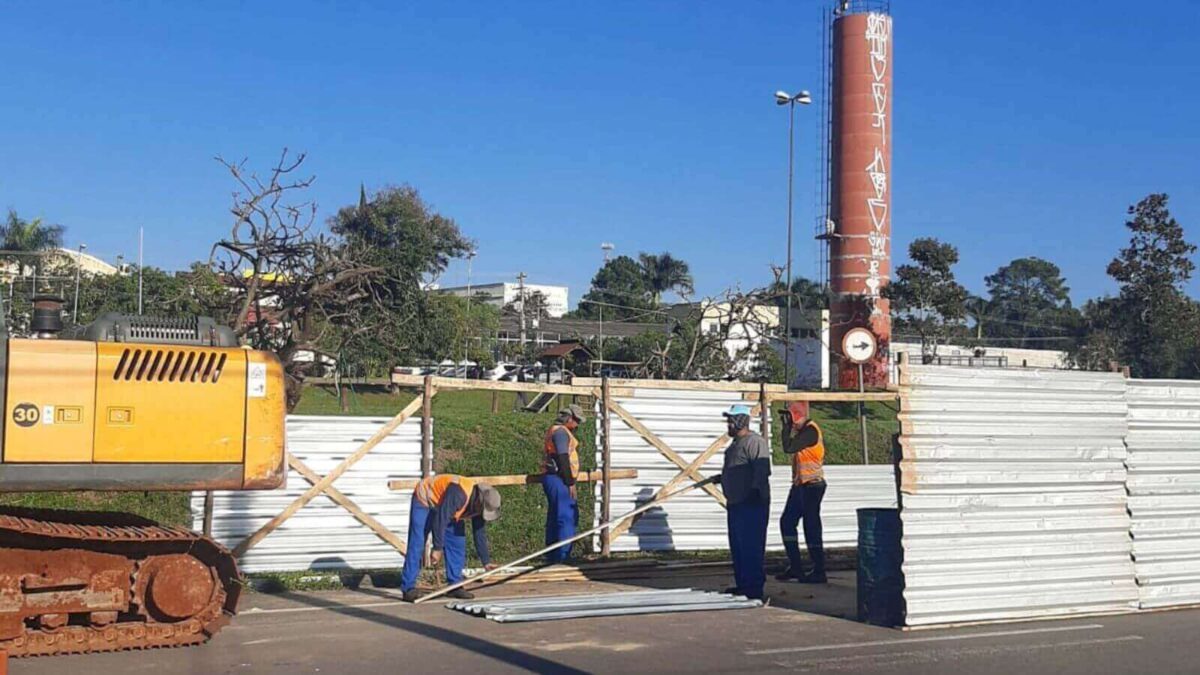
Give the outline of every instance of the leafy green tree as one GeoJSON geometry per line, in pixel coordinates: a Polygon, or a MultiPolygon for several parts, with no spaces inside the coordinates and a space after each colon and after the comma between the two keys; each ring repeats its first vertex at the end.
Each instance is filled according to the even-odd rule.
{"type": "Polygon", "coordinates": [[[1130,218],[1125,224],[1131,235],[1130,242],[1108,266],[1107,271],[1120,285],[1118,297],[1104,300],[1103,309],[1090,318],[1092,332],[1107,334],[1119,361],[1130,366],[1134,376],[1152,378],[1200,377],[1200,365],[1196,364],[1197,336],[1200,332],[1200,313],[1195,302],[1185,295],[1184,286],[1192,277],[1196,265],[1191,259],[1198,249],[1185,239],[1183,227],[1169,212],[1167,194],[1150,194],[1128,210],[1130,218]]]}
{"type": "Polygon", "coordinates": [[[897,334],[913,334],[921,339],[923,355],[935,356],[938,346],[963,333],[967,311],[966,305],[969,294],[963,286],[956,281],[952,268],[960,260],[956,247],[931,238],[921,238],[912,242],[908,251],[913,263],[896,267],[893,281],[885,289],[885,294],[891,301],[897,334]]]}
{"type": "Polygon", "coordinates": [[[597,319],[602,315],[605,320],[626,320],[636,317],[643,317],[647,311],[656,308],[652,291],[647,284],[643,269],[638,262],[627,256],[618,256],[605,263],[592,279],[590,289],[583,297],[577,309],[571,313],[572,318],[597,319]]]}
{"type": "Polygon", "coordinates": [[[24,276],[29,270],[38,275],[41,267],[40,256],[23,254],[40,253],[62,247],[65,229],[62,225],[47,224],[40,217],[29,220],[22,219],[15,210],[10,208],[5,221],[0,227],[0,238],[4,251],[0,256],[0,260],[18,264],[18,273],[24,276]]]}
{"type": "Polygon", "coordinates": [[[682,294],[689,294],[694,292],[694,285],[689,266],[686,262],[674,257],[668,252],[657,254],[643,253],[639,253],[639,259],[645,284],[650,293],[654,306],[659,305],[663,294],[670,291],[676,291],[682,294]]]}
{"type": "MultiPolygon", "coordinates": [[[[229,321],[231,293],[204,263],[194,263],[188,272],[171,273],[154,267],[143,268],[143,313],[147,315],[173,317],[210,316],[221,322],[229,321]]],[[[79,302],[79,323],[85,324],[108,312],[136,315],[138,307],[138,280],[136,271],[130,274],[86,275],[81,279],[79,302]]],[[[68,309],[71,305],[72,299],[68,299],[68,309]]]]}
{"type": "MultiPolygon", "coordinates": [[[[830,296],[826,288],[820,283],[801,276],[793,279],[791,287],[792,305],[796,309],[811,310],[828,309],[830,302],[830,296]]],[[[783,308],[788,306],[788,295],[785,291],[786,282],[782,280],[777,280],[770,285],[767,290],[773,304],[778,307],[783,308]]]]}
{"type": "Polygon", "coordinates": [[[987,337],[1002,338],[1004,346],[1028,348],[1067,347],[1069,339],[1077,330],[1081,320],[1080,313],[1072,306],[1067,285],[1057,265],[1036,256],[1016,259],[984,278],[990,297],[981,316],[978,301],[967,303],[972,307],[978,327],[987,322],[985,333],[987,337]]]}
{"type": "MultiPolygon", "coordinates": [[[[346,367],[374,374],[385,372],[397,362],[414,359],[460,358],[465,348],[466,336],[473,329],[466,315],[465,300],[424,292],[424,282],[442,273],[452,259],[463,257],[473,245],[453,220],[435,211],[412,186],[386,187],[370,196],[361,187],[358,204],[342,208],[329,221],[330,231],[341,238],[338,244],[341,255],[383,272],[372,277],[365,291],[373,300],[357,309],[360,320],[378,328],[370,333],[356,332],[342,343],[338,362],[346,367]]],[[[337,332],[344,335],[356,329],[343,321],[337,332]]]]}

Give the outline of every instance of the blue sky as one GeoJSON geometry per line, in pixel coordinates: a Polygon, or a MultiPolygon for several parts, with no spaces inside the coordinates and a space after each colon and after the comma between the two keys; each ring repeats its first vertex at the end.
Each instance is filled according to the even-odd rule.
{"type": "MultiPolygon", "coordinates": [[[[86,242],[101,257],[136,256],[137,228],[146,226],[146,263],[174,269],[206,257],[212,242],[228,230],[231,181],[212,157],[245,158],[265,169],[283,146],[307,152],[322,218],[357,199],[358,186],[410,183],[479,243],[475,283],[508,280],[524,269],[532,282],[568,284],[574,303],[601,261],[600,242],[612,241],[620,253],[667,250],[691,263],[701,293],[763,284],[785,256],[786,113],[772,102],[773,90],[819,87],[818,2],[607,1],[598,3],[394,2],[358,3],[7,3],[0,32],[0,206],[67,225],[69,243],[86,242]]],[[[895,0],[894,215],[895,257],[917,236],[934,236],[960,246],[959,279],[980,291],[983,277],[1016,256],[1039,255],[1062,265],[1076,301],[1114,290],[1103,268],[1127,238],[1122,226],[1126,207],[1151,191],[1166,191],[1191,240],[1200,243],[1200,59],[1200,3],[1194,1],[1053,3],[1024,0],[985,3],[895,0]]],[[[796,270],[814,277],[815,110],[798,123],[796,270]]],[[[456,263],[441,282],[464,283],[466,267],[456,263]]]]}

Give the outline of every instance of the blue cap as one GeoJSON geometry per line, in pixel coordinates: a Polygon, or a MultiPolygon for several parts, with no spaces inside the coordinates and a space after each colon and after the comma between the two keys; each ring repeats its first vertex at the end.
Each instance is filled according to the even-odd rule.
{"type": "Polygon", "coordinates": [[[752,406],[745,404],[733,404],[727,412],[723,413],[723,416],[730,417],[739,415],[752,416],[752,406]]]}

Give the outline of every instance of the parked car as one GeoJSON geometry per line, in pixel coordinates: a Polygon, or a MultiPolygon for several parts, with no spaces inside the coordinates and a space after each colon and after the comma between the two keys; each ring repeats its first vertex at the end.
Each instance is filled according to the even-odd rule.
{"type": "Polygon", "coordinates": [[[494,381],[512,381],[508,376],[515,373],[521,367],[517,364],[513,363],[498,363],[494,368],[488,369],[483,371],[481,378],[494,381]]]}

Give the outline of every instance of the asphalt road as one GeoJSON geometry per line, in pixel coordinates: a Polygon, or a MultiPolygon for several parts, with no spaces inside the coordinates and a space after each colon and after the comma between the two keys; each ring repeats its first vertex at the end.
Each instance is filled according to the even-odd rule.
{"type": "MultiPolygon", "coordinates": [[[[193,648],[12,661],[9,668],[14,675],[77,673],[398,673],[617,672],[630,673],[829,672],[1035,675],[1041,673],[1194,673],[1200,670],[1200,647],[1194,637],[1200,618],[1197,610],[909,632],[863,625],[846,618],[853,606],[853,573],[843,573],[831,587],[812,591],[799,585],[772,585],[773,606],[755,610],[578,620],[525,624],[501,624],[447,610],[438,601],[417,606],[397,601],[394,591],[374,590],[246,596],[238,619],[207,645],[193,648]]],[[[492,595],[598,592],[613,585],[524,585],[490,590],[492,595]]],[[[711,589],[724,580],[686,580],[677,585],[711,589]]]]}

